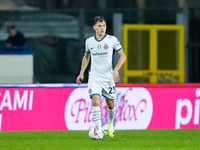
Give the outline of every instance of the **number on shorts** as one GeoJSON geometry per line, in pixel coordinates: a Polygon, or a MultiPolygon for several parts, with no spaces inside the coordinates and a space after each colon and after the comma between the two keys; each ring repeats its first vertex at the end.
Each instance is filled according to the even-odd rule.
{"type": "Polygon", "coordinates": [[[109,94],[111,94],[115,93],[115,87],[114,86],[112,87],[107,88],[109,89],[109,94]]]}

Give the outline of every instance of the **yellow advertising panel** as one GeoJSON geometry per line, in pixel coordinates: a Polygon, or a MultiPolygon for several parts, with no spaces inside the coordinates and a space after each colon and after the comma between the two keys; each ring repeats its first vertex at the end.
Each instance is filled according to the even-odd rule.
{"type": "Polygon", "coordinates": [[[166,82],[179,83],[184,83],[184,26],[180,25],[145,25],[123,24],[123,48],[126,55],[127,59],[123,67],[123,83],[162,83],[166,82]]]}

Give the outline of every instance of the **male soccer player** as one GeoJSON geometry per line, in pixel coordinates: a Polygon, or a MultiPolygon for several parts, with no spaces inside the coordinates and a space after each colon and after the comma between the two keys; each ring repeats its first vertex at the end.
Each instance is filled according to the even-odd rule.
{"type": "Polygon", "coordinates": [[[101,121],[100,99],[101,95],[105,97],[108,109],[108,134],[110,137],[114,137],[113,131],[114,133],[113,120],[114,122],[115,112],[116,112],[114,103],[115,95],[115,82],[118,82],[120,79],[118,71],[122,66],[126,59],[126,57],[123,51],[122,47],[120,43],[115,36],[113,36],[106,34],[106,21],[104,17],[100,16],[96,16],[94,19],[94,24],[93,28],[96,32],[95,36],[93,36],[87,39],[85,45],[85,52],[84,56],[82,60],[82,64],[80,73],[76,81],[79,86],[83,80],[84,76],[84,72],[88,64],[91,56],[91,69],[89,73],[88,87],[88,91],[93,103],[92,113],[96,126],[102,126],[101,121]],[[117,64],[114,69],[114,71],[112,67],[113,49],[118,53],[120,57],[117,64]]]}

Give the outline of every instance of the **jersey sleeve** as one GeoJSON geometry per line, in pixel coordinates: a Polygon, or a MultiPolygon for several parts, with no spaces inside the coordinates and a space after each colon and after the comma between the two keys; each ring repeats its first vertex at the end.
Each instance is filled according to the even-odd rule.
{"type": "Polygon", "coordinates": [[[117,52],[121,50],[122,49],[122,45],[121,45],[119,40],[115,37],[114,37],[113,41],[114,39],[114,48],[116,52],[117,50],[117,52]]]}
{"type": "Polygon", "coordinates": [[[86,40],[85,45],[85,51],[86,53],[90,53],[90,50],[88,46],[89,44],[88,45],[88,40],[86,40]]]}

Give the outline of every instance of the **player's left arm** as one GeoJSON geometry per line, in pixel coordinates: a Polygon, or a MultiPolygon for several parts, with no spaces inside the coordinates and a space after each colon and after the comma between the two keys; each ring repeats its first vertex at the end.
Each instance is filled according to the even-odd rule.
{"type": "Polygon", "coordinates": [[[124,63],[126,59],[126,54],[125,56],[124,52],[122,48],[119,52],[118,50],[118,53],[120,57],[117,64],[114,69],[113,74],[113,78],[115,82],[118,82],[120,80],[119,73],[120,72],[118,72],[120,68],[121,68],[124,63]]]}

